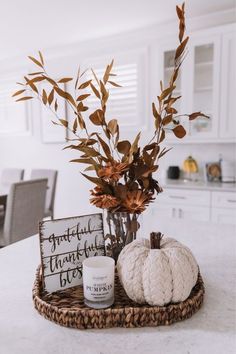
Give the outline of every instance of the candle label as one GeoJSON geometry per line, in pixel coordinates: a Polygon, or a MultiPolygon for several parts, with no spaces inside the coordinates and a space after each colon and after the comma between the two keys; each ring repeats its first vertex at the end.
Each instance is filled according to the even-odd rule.
{"type": "Polygon", "coordinates": [[[44,289],[49,292],[60,290],[82,284],[82,264],[83,260],[89,257],[98,255],[100,256],[105,254],[105,250],[102,213],[89,215],[55,220],[42,221],[39,226],[40,246],[44,289]]]}
{"type": "Polygon", "coordinates": [[[84,280],[85,285],[84,288],[84,295],[87,300],[94,301],[105,301],[111,299],[114,295],[114,279],[112,279],[112,275],[110,276],[106,275],[104,276],[90,276],[92,277],[87,276],[84,280]]]}

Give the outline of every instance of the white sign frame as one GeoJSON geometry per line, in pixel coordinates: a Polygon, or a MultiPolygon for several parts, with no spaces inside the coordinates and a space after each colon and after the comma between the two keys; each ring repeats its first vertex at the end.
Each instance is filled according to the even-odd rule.
{"type": "Polygon", "coordinates": [[[40,248],[42,269],[43,283],[44,290],[48,292],[52,292],[65,289],[82,284],[82,261],[90,256],[105,255],[105,244],[103,224],[103,215],[100,213],[67,218],[43,221],[39,223],[39,228],[40,248]]]}

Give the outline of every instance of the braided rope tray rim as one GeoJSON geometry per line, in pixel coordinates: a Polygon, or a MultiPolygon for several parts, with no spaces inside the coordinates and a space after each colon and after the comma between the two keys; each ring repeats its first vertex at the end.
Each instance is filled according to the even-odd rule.
{"type": "Polygon", "coordinates": [[[199,271],[197,283],[192,290],[190,295],[185,301],[174,304],[169,304],[165,306],[150,306],[147,304],[141,305],[136,303],[129,299],[119,281],[118,275],[116,275],[115,284],[115,302],[113,306],[107,309],[92,309],[86,306],[83,301],[83,287],[79,286],[63,290],[50,294],[44,291],[43,292],[42,281],[41,266],[36,271],[36,277],[33,288],[33,300],[35,308],[42,316],[51,321],[63,326],[80,329],[89,329],[94,328],[98,329],[116,327],[124,327],[128,328],[139,327],[151,327],[163,325],[170,325],[176,322],[184,320],[190,317],[199,310],[203,302],[205,290],[203,280],[199,271]]]}

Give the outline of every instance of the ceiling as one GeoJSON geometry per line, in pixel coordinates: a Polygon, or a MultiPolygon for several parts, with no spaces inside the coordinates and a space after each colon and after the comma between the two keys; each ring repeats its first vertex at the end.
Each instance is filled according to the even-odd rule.
{"type": "MultiPolygon", "coordinates": [[[[0,0],[0,59],[5,58],[22,53],[31,53],[38,48],[42,49],[61,44],[67,44],[86,39],[104,36],[139,28],[154,24],[163,23],[175,19],[175,5],[179,2],[174,0],[84,0],[42,0],[38,1],[32,0],[0,0]]],[[[235,0],[186,0],[186,11],[188,18],[194,17],[229,9],[235,7],[235,0]]]]}

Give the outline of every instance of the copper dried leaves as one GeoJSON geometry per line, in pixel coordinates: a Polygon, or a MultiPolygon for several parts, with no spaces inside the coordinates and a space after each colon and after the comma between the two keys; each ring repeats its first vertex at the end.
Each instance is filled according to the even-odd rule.
{"type": "MultiPolygon", "coordinates": [[[[83,176],[96,186],[91,192],[90,202],[100,208],[104,208],[113,211],[127,211],[131,213],[141,213],[153,201],[155,196],[162,191],[157,180],[152,176],[158,169],[158,161],[171,149],[161,148],[161,145],[166,138],[166,131],[171,129],[176,138],[183,138],[187,132],[180,123],[180,116],[175,106],[176,102],[182,97],[175,95],[176,84],[180,68],[187,52],[187,44],[190,37],[185,37],[185,10],[184,5],[176,7],[177,15],[179,19],[179,44],[175,51],[174,66],[167,88],[160,82],[160,92],[156,103],[152,102],[152,112],[154,119],[154,136],[142,149],[140,145],[140,133],[137,134],[133,141],[120,139],[120,129],[117,117],[107,117],[107,106],[111,88],[121,87],[114,78],[113,67],[114,62],[109,63],[100,79],[92,68],[91,70],[92,78],[85,77],[87,70],[82,72],[79,68],[73,84],[74,94],[68,91],[66,84],[72,83],[73,78],[67,76],[56,79],[50,77],[45,68],[45,63],[42,53],[38,52],[38,58],[28,57],[37,66],[37,70],[28,74],[22,83],[17,83],[22,87],[12,95],[18,102],[36,98],[56,116],[56,120],[52,122],[63,127],[74,136],[71,143],[64,148],[77,151],[79,156],[71,161],[85,165],[85,172],[92,172],[93,176],[82,173],[83,176]],[[74,115],[74,119],[71,126],[65,117],[60,117],[58,108],[61,98],[74,115]],[[89,110],[88,98],[92,95],[98,103],[95,110],[89,110]],[[94,126],[94,131],[90,132],[88,121],[94,126]]],[[[208,118],[204,113],[197,112],[187,115],[190,121],[200,116],[208,118]]]]}

